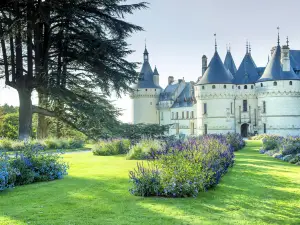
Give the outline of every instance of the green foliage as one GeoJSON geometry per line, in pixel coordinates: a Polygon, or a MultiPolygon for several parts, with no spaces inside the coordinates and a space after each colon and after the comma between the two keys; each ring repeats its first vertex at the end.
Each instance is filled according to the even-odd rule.
{"type": "Polygon", "coordinates": [[[109,137],[126,138],[133,141],[133,142],[137,142],[143,138],[160,139],[165,139],[169,136],[167,135],[166,135],[168,131],[170,126],[168,125],[148,124],[134,124],[120,123],[119,125],[115,127],[108,133],[104,134],[105,137],[109,137]]]}
{"type": "Polygon", "coordinates": [[[152,152],[156,152],[163,149],[164,145],[163,142],[153,139],[142,139],[142,140],[130,148],[130,149],[127,155],[127,159],[132,160],[143,160],[148,158],[152,152]]]}
{"type": "Polygon", "coordinates": [[[19,118],[19,117],[18,113],[10,113],[12,114],[7,114],[1,117],[0,122],[0,136],[3,137],[11,139],[17,139],[18,137],[19,118]]]}
{"type": "Polygon", "coordinates": [[[115,140],[105,141],[100,141],[94,144],[92,150],[94,155],[105,156],[113,155],[126,154],[129,150],[131,144],[129,139],[116,139],[115,140]]]}

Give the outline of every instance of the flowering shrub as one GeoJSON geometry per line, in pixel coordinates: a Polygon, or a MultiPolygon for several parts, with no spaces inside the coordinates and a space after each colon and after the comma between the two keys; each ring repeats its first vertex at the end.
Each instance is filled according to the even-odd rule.
{"type": "Polygon", "coordinates": [[[25,145],[21,153],[17,152],[15,156],[3,157],[0,160],[0,190],[4,190],[6,187],[13,186],[23,185],[43,181],[48,181],[56,179],[60,179],[67,175],[68,165],[61,160],[60,154],[56,153],[45,153],[43,148],[37,144],[34,148],[30,145],[25,145]],[[1,176],[4,174],[6,176],[1,176]]]}
{"type": "Polygon", "coordinates": [[[209,135],[197,138],[192,138],[185,140],[179,140],[168,143],[160,150],[151,152],[147,167],[144,167],[143,164],[138,164],[138,169],[130,172],[130,179],[133,185],[133,186],[130,190],[132,194],[142,196],[155,196],[182,197],[197,196],[200,191],[205,191],[209,188],[218,184],[221,178],[234,163],[234,150],[232,146],[228,144],[225,136],[219,135],[209,135]]]}
{"type": "Polygon", "coordinates": [[[131,142],[127,139],[113,139],[115,140],[106,141],[102,141],[95,143],[92,150],[94,155],[99,155],[104,156],[113,155],[124,154],[128,153],[130,146],[131,142]]]}
{"type": "MultiPolygon", "coordinates": [[[[41,146],[45,149],[72,149],[83,148],[84,144],[84,140],[70,138],[68,139],[62,139],[48,138],[50,139],[40,140],[31,140],[25,144],[28,146],[34,147],[37,146],[41,146]]],[[[22,141],[16,141],[8,139],[0,139],[0,151],[22,151],[24,148],[24,142],[22,141]]]]}
{"type": "Polygon", "coordinates": [[[253,136],[252,135],[251,140],[262,140],[266,138],[269,139],[267,138],[279,137],[279,135],[269,134],[260,134],[258,135],[253,136]]]}
{"type": "Polygon", "coordinates": [[[226,139],[227,143],[231,145],[234,149],[234,151],[237,151],[243,148],[244,146],[245,148],[245,141],[244,141],[242,136],[240,134],[236,133],[227,133],[226,135],[226,139]]]}
{"type": "Polygon", "coordinates": [[[9,176],[8,168],[8,164],[6,160],[4,160],[1,156],[0,161],[0,191],[1,191],[5,190],[8,186],[9,176]]]}
{"type": "Polygon", "coordinates": [[[127,159],[134,160],[140,160],[147,159],[151,154],[162,150],[164,145],[163,144],[161,141],[152,139],[142,139],[139,143],[135,144],[129,151],[127,155],[127,159]]]}
{"type": "Polygon", "coordinates": [[[260,153],[268,155],[281,160],[295,164],[298,164],[299,160],[298,159],[298,154],[300,154],[300,137],[292,137],[290,136],[285,138],[283,137],[272,135],[268,135],[270,136],[266,136],[263,140],[263,145],[261,151],[260,149],[260,153]]]}

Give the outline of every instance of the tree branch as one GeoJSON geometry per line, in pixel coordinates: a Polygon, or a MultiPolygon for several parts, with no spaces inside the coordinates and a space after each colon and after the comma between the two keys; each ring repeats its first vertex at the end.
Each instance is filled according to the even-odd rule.
{"type": "Polygon", "coordinates": [[[53,111],[48,110],[41,107],[40,107],[33,105],[32,108],[32,113],[42,114],[43,115],[51,117],[55,117],[57,116],[55,112],[53,111]]]}

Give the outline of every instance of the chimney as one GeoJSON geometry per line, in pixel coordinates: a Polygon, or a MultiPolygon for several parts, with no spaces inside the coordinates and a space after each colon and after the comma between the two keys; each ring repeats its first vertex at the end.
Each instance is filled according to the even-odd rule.
{"type": "Polygon", "coordinates": [[[173,76],[169,76],[168,79],[168,85],[172,84],[174,81],[174,77],[173,76]]]}
{"type": "Polygon", "coordinates": [[[204,54],[202,57],[202,76],[204,74],[207,68],[207,58],[204,54]]]}
{"type": "Polygon", "coordinates": [[[290,58],[289,54],[290,50],[288,45],[284,45],[283,47],[282,45],[281,54],[281,58],[282,70],[285,71],[290,71],[291,67],[290,64],[290,58]]]}

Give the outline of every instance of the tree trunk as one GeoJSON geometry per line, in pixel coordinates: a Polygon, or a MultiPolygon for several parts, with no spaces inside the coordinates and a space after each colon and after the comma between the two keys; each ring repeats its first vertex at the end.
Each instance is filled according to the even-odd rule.
{"type": "MultiPolygon", "coordinates": [[[[45,115],[39,114],[38,115],[38,120],[37,137],[39,139],[44,139],[48,137],[48,132],[49,124],[47,119],[45,115]]],[[[38,93],[38,95],[39,103],[38,103],[40,107],[43,107],[47,109],[48,101],[47,103],[47,98],[44,94],[38,93]]]]}
{"type": "Polygon", "coordinates": [[[20,88],[19,90],[18,88],[19,100],[19,105],[20,103],[19,110],[19,139],[22,140],[27,140],[31,137],[32,127],[32,106],[31,95],[32,91],[24,88],[20,88]]]}

